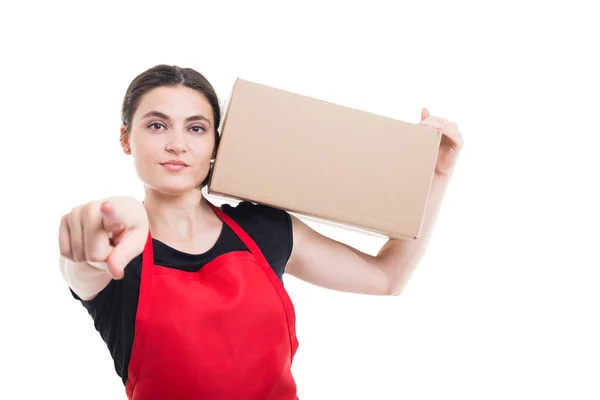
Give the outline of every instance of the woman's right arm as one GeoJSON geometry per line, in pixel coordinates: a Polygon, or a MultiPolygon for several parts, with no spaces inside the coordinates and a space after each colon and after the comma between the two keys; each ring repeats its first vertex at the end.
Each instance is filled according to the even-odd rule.
{"type": "Polygon", "coordinates": [[[122,279],[126,265],[143,251],[148,235],[149,223],[144,207],[138,200],[130,197],[115,197],[100,201],[95,201],[76,207],[69,213],[62,217],[59,230],[60,259],[59,264],[63,277],[73,292],[83,300],[89,301],[107,286],[112,279],[122,279]]]}

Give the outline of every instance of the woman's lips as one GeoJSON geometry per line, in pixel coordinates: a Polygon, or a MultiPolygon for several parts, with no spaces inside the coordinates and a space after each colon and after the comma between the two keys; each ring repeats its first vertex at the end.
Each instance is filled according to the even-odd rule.
{"type": "Polygon", "coordinates": [[[169,171],[173,172],[177,172],[187,168],[187,164],[181,161],[177,161],[173,160],[174,161],[170,161],[160,164],[169,171]]]}

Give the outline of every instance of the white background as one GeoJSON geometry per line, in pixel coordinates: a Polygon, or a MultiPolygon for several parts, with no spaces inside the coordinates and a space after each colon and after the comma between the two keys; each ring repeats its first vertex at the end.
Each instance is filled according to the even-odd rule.
{"type": "MultiPolygon", "coordinates": [[[[435,115],[458,122],[466,143],[428,250],[406,291],[400,297],[382,298],[345,294],[319,289],[286,276],[284,280],[297,309],[300,346],[293,369],[302,399],[600,399],[600,361],[598,228],[600,128],[598,18],[591,1],[546,2],[522,1],[485,2],[433,1],[340,3],[278,2],[124,2],[118,5],[83,2],[37,2],[2,5],[1,168],[2,276],[0,280],[0,399],[124,399],[124,388],[114,370],[110,355],[84,308],[71,297],[58,269],[57,231],[61,215],[80,203],[112,195],[142,196],[142,186],[119,146],[120,105],[128,83],[140,72],[160,62],[194,68],[208,76],[223,101],[238,76],[291,91],[415,123],[424,105],[435,115]]],[[[376,252],[383,241],[312,224],[320,231],[369,252],[376,252]]]]}

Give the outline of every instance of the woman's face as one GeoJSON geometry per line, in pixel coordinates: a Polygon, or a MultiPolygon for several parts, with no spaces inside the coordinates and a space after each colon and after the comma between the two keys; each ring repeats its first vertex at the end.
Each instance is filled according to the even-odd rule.
{"type": "Polygon", "coordinates": [[[122,145],[125,152],[133,156],[136,171],[141,180],[149,187],[164,193],[176,194],[197,188],[207,176],[214,147],[214,120],[212,108],[206,97],[196,90],[181,86],[175,87],[161,87],[153,89],[144,94],[132,118],[129,135],[122,135],[122,145]]]}

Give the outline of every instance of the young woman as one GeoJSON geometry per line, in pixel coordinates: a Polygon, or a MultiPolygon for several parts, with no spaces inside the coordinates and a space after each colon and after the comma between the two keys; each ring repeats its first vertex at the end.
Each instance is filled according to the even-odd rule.
{"type": "Polygon", "coordinates": [[[206,184],[219,141],[220,108],[218,98],[211,84],[198,71],[161,64],[144,72],[134,79],[127,90],[122,107],[121,145],[124,153],[133,157],[135,168],[146,189],[143,203],[126,196],[95,201],[76,207],[61,219],[59,235],[61,271],[73,294],[86,308],[102,338],[107,344],[129,399],[296,399],[296,386],[291,373],[291,363],[297,348],[294,309],[281,281],[285,272],[316,285],[336,290],[377,295],[398,295],[406,284],[423,254],[462,142],[456,125],[422,111],[421,124],[442,130],[443,136],[422,237],[414,241],[388,241],[375,258],[319,234],[285,211],[247,202],[232,206],[215,207],[204,198],[200,189],[206,184]]]}

